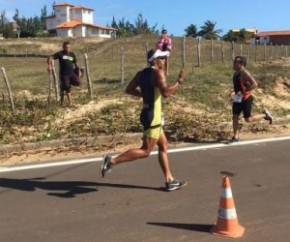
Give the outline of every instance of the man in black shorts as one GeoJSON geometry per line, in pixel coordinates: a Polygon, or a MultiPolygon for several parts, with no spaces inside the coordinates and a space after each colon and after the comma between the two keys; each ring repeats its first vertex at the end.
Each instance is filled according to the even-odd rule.
{"type": "Polygon", "coordinates": [[[158,146],[158,160],[165,179],[165,189],[168,191],[173,191],[181,188],[185,186],[188,182],[176,179],[171,172],[167,151],[167,140],[162,127],[162,96],[166,98],[172,95],[180,86],[184,79],[184,72],[180,71],[177,79],[170,87],[167,83],[165,74],[163,70],[165,58],[169,53],[166,51],[155,50],[151,49],[147,54],[148,62],[150,66],[138,72],[126,88],[126,93],[136,97],[142,98],[143,106],[140,116],[140,120],[144,128],[143,142],[140,148],[130,149],[116,157],[106,154],[105,153],[101,167],[101,172],[103,177],[112,170],[115,166],[125,162],[128,162],[148,157],[155,146],[158,146]]]}
{"type": "Polygon", "coordinates": [[[239,142],[239,117],[242,111],[244,116],[245,121],[249,123],[259,121],[263,119],[267,120],[271,125],[273,120],[273,119],[269,111],[265,109],[262,114],[258,114],[252,115],[252,111],[253,97],[251,94],[252,90],[257,87],[257,83],[250,73],[245,69],[246,63],[246,58],[242,56],[236,56],[234,60],[233,67],[235,71],[233,78],[234,89],[230,96],[233,100],[233,109],[232,107],[233,115],[233,136],[231,142],[239,142]]]}
{"type": "Polygon", "coordinates": [[[70,43],[67,41],[63,43],[63,50],[58,52],[47,58],[48,70],[49,73],[53,72],[52,71],[52,59],[57,59],[59,60],[60,72],[60,87],[61,105],[63,105],[64,97],[64,93],[66,94],[68,101],[68,106],[72,106],[71,85],[76,86],[80,86],[80,79],[82,76],[82,72],[78,66],[75,54],[71,51],[71,47],[70,43]]]}

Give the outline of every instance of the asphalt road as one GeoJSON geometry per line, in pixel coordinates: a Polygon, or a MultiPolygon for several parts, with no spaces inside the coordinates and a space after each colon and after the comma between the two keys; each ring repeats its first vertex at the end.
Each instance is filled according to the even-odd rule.
{"type": "Polygon", "coordinates": [[[258,242],[279,241],[290,241],[290,140],[272,142],[239,146],[227,146],[218,148],[174,153],[170,153],[171,166],[176,177],[188,180],[188,185],[183,189],[172,192],[163,191],[164,182],[155,154],[149,158],[117,166],[107,178],[102,179],[99,172],[100,162],[30,170],[0,173],[0,242],[66,242],[119,242],[144,241],[148,242],[207,241],[232,241],[233,239],[217,236],[210,233],[210,229],[217,220],[222,180],[221,171],[228,171],[236,173],[235,177],[230,178],[232,189],[239,221],[246,229],[244,236],[236,241],[258,242]]]}

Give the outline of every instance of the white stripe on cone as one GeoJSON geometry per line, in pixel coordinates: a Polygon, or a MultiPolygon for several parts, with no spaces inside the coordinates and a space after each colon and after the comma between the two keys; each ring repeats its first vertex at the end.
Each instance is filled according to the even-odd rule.
{"type": "Polygon", "coordinates": [[[237,219],[237,215],[236,210],[235,208],[230,209],[226,209],[220,208],[218,211],[218,216],[223,219],[237,219]]]}
{"type": "Polygon", "coordinates": [[[221,197],[224,198],[232,198],[233,197],[232,193],[231,188],[224,188],[226,189],[222,189],[221,192],[221,197]]]}

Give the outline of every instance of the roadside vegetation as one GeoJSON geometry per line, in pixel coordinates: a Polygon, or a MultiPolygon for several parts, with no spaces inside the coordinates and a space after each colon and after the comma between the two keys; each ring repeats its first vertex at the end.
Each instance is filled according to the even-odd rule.
{"type": "MultiPolygon", "coordinates": [[[[48,78],[46,62],[45,58],[35,58],[1,57],[1,48],[0,53],[1,66],[5,67],[12,89],[17,111],[16,115],[11,114],[7,95],[2,76],[0,74],[0,144],[6,144],[41,141],[46,140],[97,136],[121,133],[138,133],[143,131],[139,121],[140,100],[128,96],[124,93],[125,85],[132,79],[136,72],[146,66],[145,47],[154,48],[157,35],[140,35],[136,37],[104,41],[99,41],[95,39],[71,39],[72,46],[77,55],[80,65],[84,65],[83,53],[88,53],[91,78],[93,83],[93,100],[88,99],[87,91],[86,78],[84,78],[82,87],[72,89],[75,106],[71,108],[61,107],[54,100],[49,109],[47,104],[48,78]],[[121,86],[120,77],[120,63],[122,47],[124,51],[125,84],[121,86]]],[[[169,99],[163,100],[166,123],[165,129],[170,139],[174,141],[190,141],[199,142],[228,139],[231,131],[231,103],[228,99],[228,95],[232,88],[232,67],[230,49],[230,45],[225,44],[225,63],[220,60],[220,41],[215,42],[214,48],[215,56],[213,64],[210,55],[211,41],[205,42],[202,48],[202,65],[197,68],[196,45],[196,39],[186,37],[186,54],[184,67],[182,60],[182,38],[173,38],[174,49],[170,58],[170,71],[168,79],[169,84],[174,82],[180,69],[184,69],[186,73],[186,80],[176,93],[169,99]]],[[[288,58],[278,58],[262,61],[263,49],[261,49],[256,63],[251,57],[248,68],[259,83],[259,89],[254,92],[256,99],[255,111],[260,111],[265,107],[269,108],[281,120],[290,115],[290,95],[289,91],[290,81],[290,63],[288,58]]],[[[8,40],[1,43],[2,53],[17,54],[35,53],[46,55],[51,54],[61,49],[62,39],[53,38],[51,39],[24,39],[8,40]]],[[[244,125],[243,129],[253,132],[267,132],[272,129],[266,122],[252,125],[244,125]]],[[[286,128],[287,124],[283,123],[278,129],[286,128]]],[[[241,49],[237,47],[236,52],[238,55],[241,49]]]]}

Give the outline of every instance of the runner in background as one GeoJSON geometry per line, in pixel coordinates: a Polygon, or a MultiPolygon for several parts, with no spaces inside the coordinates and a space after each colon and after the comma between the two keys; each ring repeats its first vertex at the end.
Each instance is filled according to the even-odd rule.
{"type": "Polygon", "coordinates": [[[232,111],[233,113],[233,136],[230,142],[233,143],[239,141],[239,117],[242,111],[246,122],[250,123],[259,121],[263,119],[267,120],[271,125],[273,120],[273,119],[269,111],[265,109],[262,114],[258,114],[252,115],[252,107],[254,98],[250,92],[258,86],[256,81],[245,67],[247,62],[246,58],[242,56],[236,56],[233,63],[233,68],[235,71],[233,78],[233,83],[234,89],[230,95],[233,101],[232,111]]]}

